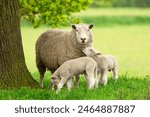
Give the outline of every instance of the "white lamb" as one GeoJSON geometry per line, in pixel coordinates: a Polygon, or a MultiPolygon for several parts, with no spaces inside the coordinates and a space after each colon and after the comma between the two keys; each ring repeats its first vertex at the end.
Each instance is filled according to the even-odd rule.
{"type": "Polygon", "coordinates": [[[67,83],[67,86],[69,90],[73,87],[72,78],[73,76],[81,74],[85,74],[86,80],[87,80],[88,88],[91,89],[95,86],[96,88],[98,87],[97,70],[97,63],[90,57],[80,57],[80,58],[69,60],[65,62],[55,71],[51,77],[50,85],[48,86],[52,87],[51,86],[56,88],[57,89],[56,93],[58,93],[64,85],[65,84],[67,83]]]}
{"type": "Polygon", "coordinates": [[[87,47],[82,50],[85,55],[90,57],[92,58],[97,62],[98,66],[98,72],[97,70],[98,74],[102,75],[101,76],[100,81],[100,83],[106,85],[107,83],[107,73],[108,71],[112,71],[113,73],[113,79],[116,81],[118,78],[118,67],[117,62],[115,57],[111,55],[100,55],[102,54],[98,52],[92,47],[87,47]]]}

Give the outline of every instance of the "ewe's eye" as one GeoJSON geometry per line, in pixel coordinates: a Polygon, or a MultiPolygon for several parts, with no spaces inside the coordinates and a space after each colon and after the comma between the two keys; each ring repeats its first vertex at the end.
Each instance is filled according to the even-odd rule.
{"type": "Polygon", "coordinates": [[[92,52],[91,48],[90,51],[92,52]]]}
{"type": "Polygon", "coordinates": [[[89,32],[89,28],[87,31],[89,32]]]}

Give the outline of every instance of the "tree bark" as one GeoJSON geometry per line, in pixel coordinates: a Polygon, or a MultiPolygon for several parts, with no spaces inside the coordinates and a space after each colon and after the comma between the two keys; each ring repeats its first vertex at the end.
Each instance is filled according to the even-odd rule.
{"type": "Polygon", "coordinates": [[[19,4],[19,0],[0,0],[0,89],[6,89],[19,88],[24,86],[31,87],[36,87],[37,85],[37,84],[30,74],[26,66],[25,61],[23,50],[21,34],[20,27],[20,23],[19,4]]]}

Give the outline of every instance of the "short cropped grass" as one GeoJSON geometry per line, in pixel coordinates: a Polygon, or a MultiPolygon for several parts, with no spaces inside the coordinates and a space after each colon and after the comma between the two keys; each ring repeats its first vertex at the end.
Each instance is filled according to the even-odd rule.
{"type": "MultiPolygon", "coordinates": [[[[148,78],[143,78],[129,77],[125,75],[119,76],[119,78],[117,82],[115,82],[111,79],[113,78],[109,78],[108,85],[106,86],[99,86],[99,88],[97,89],[88,90],[86,86],[86,82],[85,82],[84,78],[81,78],[80,87],[78,88],[74,88],[70,91],[68,91],[65,87],[57,94],[54,92],[56,91],[48,90],[49,79],[49,75],[47,73],[46,78],[44,84],[44,89],[29,89],[31,88],[24,87],[19,90],[1,90],[0,93],[0,99],[8,99],[10,100],[15,99],[24,100],[28,99],[35,100],[88,100],[132,100],[141,100],[141,99],[145,100],[149,100],[150,98],[150,79],[148,78]]],[[[36,77],[37,79],[38,74],[37,73],[33,75],[35,79],[36,77]]]]}

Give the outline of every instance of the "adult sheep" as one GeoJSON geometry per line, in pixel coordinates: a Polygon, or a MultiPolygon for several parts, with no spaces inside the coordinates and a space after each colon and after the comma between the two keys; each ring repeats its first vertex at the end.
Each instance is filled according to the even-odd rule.
{"type": "MultiPolygon", "coordinates": [[[[46,68],[50,70],[52,73],[61,65],[66,61],[72,59],[74,59],[80,57],[85,56],[82,51],[83,48],[86,47],[91,47],[92,45],[93,39],[92,34],[89,29],[90,29],[94,26],[92,24],[88,25],[89,24],[75,24],[77,25],[72,25],[72,31],[68,32],[69,31],[64,31],[55,29],[47,31],[42,34],[41,34],[36,43],[36,65],[40,74],[40,86],[43,87],[44,73],[45,75],[46,68]]],[[[79,76],[75,79],[79,80],[79,76]]],[[[77,83],[76,85],[78,85],[77,83]]]]}

